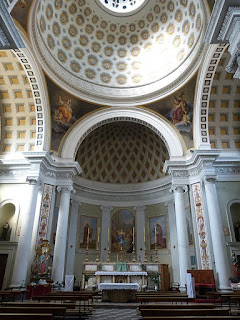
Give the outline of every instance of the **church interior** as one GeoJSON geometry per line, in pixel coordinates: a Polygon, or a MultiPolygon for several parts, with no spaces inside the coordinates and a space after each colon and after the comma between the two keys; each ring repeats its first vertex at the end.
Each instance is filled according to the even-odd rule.
{"type": "Polygon", "coordinates": [[[156,282],[160,291],[169,291],[175,288],[186,294],[186,274],[207,274],[210,289],[223,292],[231,290],[234,282],[240,282],[240,20],[240,0],[118,0],[0,0],[0,97],[1,133],[0,150],[0,290],[11,288],[25,288],[42,284],[66,286],[68,281],[77,290],[93,291],[112,285],[136,285],[139,290],[154,290],[156,282]]]}

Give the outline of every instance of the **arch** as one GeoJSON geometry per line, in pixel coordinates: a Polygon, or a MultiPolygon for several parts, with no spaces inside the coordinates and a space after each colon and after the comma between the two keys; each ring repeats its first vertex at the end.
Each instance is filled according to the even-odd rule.
{"type": "Polygon", "coordinates": [[[194,101],[195,109],[193,122],[194,124],[194,133],[193,131],[195,149],[204,150],[211,149],[209,137],[208,126],[208,113],[209,103],[211,92],[211,88],[215,72],[219,62],[225,50],[228,45],[222,44],[218,44],[216,45],[211,45],[208,50],[202,63],[202,67],[199,73],[196,86],[198,89],[196,92],[194,101]]]}
{"type": "Polygon", "coordinates": [[[17,225],[19,214],[20,209],[19,205],[15,200],[11,199],[6,199],[0,203],[0,221],[1,219],[2,208],[6,205],[11,204],[15,207],[15,210],[12,218],[10,224],[9,222],[11,230],[10,241],[14,241],[15,236],[16,232],[17,225]]]}
{"type": "Polygon", "coordinates": [[[111,107],[99,110],[81,119],[76,123],[71,131],[64,138],[59,150],[59,154],[62,158],[75,159],[76,154],[80,144],[88,134],[98,127],[114,121],[126,121],[135,122],[148,127],[158,134],[165,144],[169,153],[170,159],[180,157],[186,155],[186,147],[182,139],[180,134],[172,124],[162,117],[153,113],[148,110],[134,107],[130,108],[116,107],[111,107]]]}
{"type": "Polygon", "coordinates": [[[240,206],[240,199],[236,198],[231,200],[227,203],[227,205],[226,209],[227,213],[228,224],[230,232],[230,237],[232,242],[236,242],[236,240],[234,228],[233,219],[232,220],[231,206],[236,203],[239,203],[240,206]]]}

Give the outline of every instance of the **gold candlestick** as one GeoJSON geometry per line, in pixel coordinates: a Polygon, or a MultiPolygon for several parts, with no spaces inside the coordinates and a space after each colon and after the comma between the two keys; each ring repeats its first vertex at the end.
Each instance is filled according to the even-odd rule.
{"type": "Polygon", "coordinates": [[[87,241],[86,253],[85,258],[85,262],[88,262],[88,239],[87,241]]]}
{"type": "Polygon", "coordinates": [[[132,262],[136,262],[135,248],[134,242],[133,244],[133,253],[132,251],[133,257],[132,262]]]}
{"type": "Polygon", "coordinates": [[[120,262],[124,261],[123,260],[123,251],[122,240],[121,242],[120,255],[120,262]]]}
{"type": "Polygon", "coordinates": [[[108,252],[107,260],[105,261],[110,262],[110,251],[109,246],[107,250],[108,252]]]}
{"type": "Polygon", "coordinates": [[[158,259],[158,254],[157,243],[155,243],[155,262],[159,262],[158,259]]]}
{"type": "Polygon", "coordinates": [[[144,254],[144,262],[148,262],[146,251],[146,247],[145,245],[144,254]]]}
{"type": "Polygon", "coordinates": [[[96,258],[96,262],[99,262],[99,247],[97,242],[97,246],[96,251],[97,251],[96,258]]]}

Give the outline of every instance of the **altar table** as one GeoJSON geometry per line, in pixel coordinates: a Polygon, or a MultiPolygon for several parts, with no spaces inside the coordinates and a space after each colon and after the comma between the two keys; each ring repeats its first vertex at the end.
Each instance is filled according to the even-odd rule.
{"type": "Polygon", "coordinates": [[[135,292],[140,289],[139,288],[139,284],[137,283],[100,283],[99,285],[99,289],[102,290],[102,301],[107,302],[105,301],[109,301],[113,303],[123,303],[136,301],[135,292]]]}
{"type": "Polygon", "coordinates": [[[140,286],[144,285],[145,283],[145,278],[148,275],[146,271],[125,271],[127,272],[121,271],[96,271],[95,274],[97,282],[97,285],[105,283],[107,284],[116,283],[126,283],[131,284],[136,283],[140,286]]]}

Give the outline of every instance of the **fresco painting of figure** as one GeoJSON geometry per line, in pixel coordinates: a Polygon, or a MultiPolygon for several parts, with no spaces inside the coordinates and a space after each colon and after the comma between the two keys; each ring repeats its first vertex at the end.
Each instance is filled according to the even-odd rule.
{"type": "Polygon", "coordinates": [[[97,227],[97,218],[88,216],[81,216],[80,221],[80,248],[86,248],[88,242],[88,248],[91,249],[96,249],[96,245],[97,227]]]}
{"type": "Polygon", "coordinates": [[[166,219],[164,215],[156,217],[152,217],[149,219],[150,233],[150,247],[151,249],[155,249],[155,244],[156,244],[158,249],[162,249],[167,248],[166,237],[166,219]]]}

